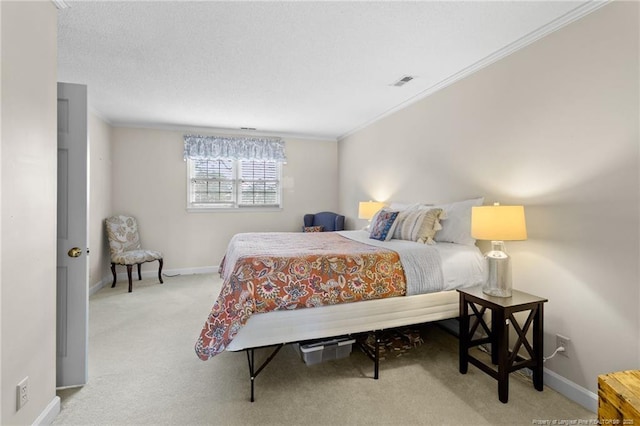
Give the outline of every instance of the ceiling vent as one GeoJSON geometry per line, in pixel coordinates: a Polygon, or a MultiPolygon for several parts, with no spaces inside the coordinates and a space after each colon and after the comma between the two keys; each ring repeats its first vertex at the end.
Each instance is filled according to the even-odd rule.
{"type": "Polygon", "coordinates": [[[402,77],[401,79],[392,84],[392,85],[396,87],[400,87],[414,79],[414,77],[412,76],[407,76],[409,75],[402,77]]]}
{"type": "Polygon", "coordinates": [[[64,1],[66,0],[52,0],[52,1],[58,10],[61,10],[69,8],[69,5],[64,1]]]}

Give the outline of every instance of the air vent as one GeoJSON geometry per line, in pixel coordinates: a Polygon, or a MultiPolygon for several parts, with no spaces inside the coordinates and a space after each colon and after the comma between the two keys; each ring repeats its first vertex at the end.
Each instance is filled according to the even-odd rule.
{"type": "Polygon", "coordinates": [[[407,76],[409,75],[402,77],[401,79],[392,84],[393,86],[400,87],[414,79],[414,77],[412,76],[407,76]]]}
{"type": "Polygon", "coordinates": [[[58,10],[61,10],[69,8],[69,5],[64,1],[66,0],[52,0],[52,1],[58,10]]]}

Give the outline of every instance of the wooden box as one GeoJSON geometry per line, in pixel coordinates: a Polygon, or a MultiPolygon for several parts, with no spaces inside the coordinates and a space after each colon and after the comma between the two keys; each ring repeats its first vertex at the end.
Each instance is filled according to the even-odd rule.
{"type": "Polygon", "coordinates": [[[598,376],[598,417],[601,425],[640,425],[640,370],[630,370],[626,371],[612,373],[598,376]]]}

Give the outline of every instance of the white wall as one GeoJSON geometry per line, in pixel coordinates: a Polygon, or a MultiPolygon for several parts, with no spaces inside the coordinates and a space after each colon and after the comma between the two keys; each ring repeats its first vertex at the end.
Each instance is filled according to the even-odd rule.
{"type": "MultiPolygon", "coordinates": [[[[186,132],[116,127],[112,129],[112,213],[134,214],[138,219],[143,246],[163,252],[166,271],[217,266],[222,258],[229,240],[235,233],[259,231],[299,231],[302,225],[302,217],[305,213],[326,210],[337,210],[337,141],[298,140],[284,137],[288,162],[283,168],[283,207],[281,211],[267,212],[232,212],[188,213],[186,209],[186,164],[183,160],[183,136],[186,132]]],[[[157,270],[157,262],[143,265],[143,270],[157,270]]]]}
{"type": "Polygon", "coordinates": [[[56,215],[57,121],[56,117],[57,15],[53,2],[4,2],[0,3],[2,51],[1,70],[2,99],[1,168],[1,268],[0,275],[1,286],[0,335],[1,348],[0,367],[1,383],[0,424],[33,424],[51,404],[58,401],[55,392],[56,351],[56,215]],[[29,402],[16,413],[16,386],[25,376],[29,376],[29,402]]]}
{"type": "Polygon", "coordinates": [[[442,202],[483,195],[486,202],[516,203],[525,205],[530,239],[506,244],[513,257],[514,288],[549,298],[545,308],[545,345],[549,354],[555,347],[556,332],[571,337],[572,358],[555,357],[544,366],[584,388],[597,392],[597,374],[638,367],[640,355],[639,281],[639,214],[638,6],[637,2],[614,2],[512,55],[348,137],[339,142],[340,208],[349,216],[349,227],[364,225],[357,218],[357,201],[373,198],[377,200],[442,202]]]}
{"type": "MultiPolygon", "coordinates": [[[[104,281],[109,282],[111,275],[109,259],[109,251],[105,232],[104,219],[110,215],[112,202],[111,179],[112,162],[111,157],[111,127],[91,111],[88,115],[89,145],[90,158],[89,163],[89,246],[90,250],[89,261],[89,288],[99,286],[104,281]]],[[[91,88],[88,88],[88,96],[91,97],[91,88]]]]}

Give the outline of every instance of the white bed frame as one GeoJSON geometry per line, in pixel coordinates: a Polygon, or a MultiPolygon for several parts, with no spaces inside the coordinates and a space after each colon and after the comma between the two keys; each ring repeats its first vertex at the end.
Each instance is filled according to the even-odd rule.
{"type": "Polygon", "coordinates": [[[445,291],[411,296],[403,296],[350,303],[256,314],[252,315],[227,347],[228,352],[322,338],[380,330],[459,317],[459,298],[456,290],[445,291]]]}

